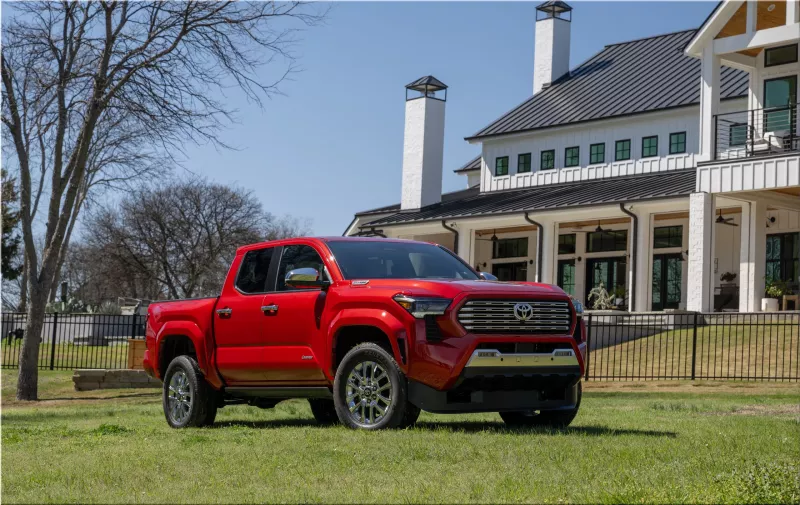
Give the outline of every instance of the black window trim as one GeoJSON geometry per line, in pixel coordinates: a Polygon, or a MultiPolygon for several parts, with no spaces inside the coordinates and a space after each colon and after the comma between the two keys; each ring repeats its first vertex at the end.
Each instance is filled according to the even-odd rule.
{"type": "Polygon", "coordinates": [[[787,65],[798,63],[798,60],[800,56],[800,50],[797,43],[793,44],[789,44],[770,48],[765,48],[764,53],[764,67],[767,68],[778,66],[787,65]],[[795,47],[795,57],[794,61],[790,61],[786,62],[767,64],[767,53],[771,51],[788,48],[789,47],[795,47]]]}
{"type": "Polygon", "coordinates": [[[556,168],[555,163],[556,165],[555,153],[556,153],[555,149],[546,149],[540,151],[540,165],[539,170],[553,170],[556,168]],[[544,153],[551,153],[552,155],[552,167],[546,168],[544,168],[542,162],[544,153]]]}
{"type": "MultiPolygon", "coordinates": [[[[654,250],[659,249],[666,249],[683,248],[683,224],[677,225],[653,226],[653,242],[652,247],[654,250]],[[680,233],[678,236],[680,239],[680,244],[676,246],[672,245],[662,246],[656,246],[656,231],[660,229],[676,229],[676,228],[680,229],[680,233]]],[[[669,240],[670,236],[667,237],[669,240]]]]}
{"type": "Polygon", "coordinates": [[[495,177],[501,177],[508,176],[510,173],[509,160],[509,156],[505,155],[507,156],[499,156],[495,157],[495,161],[494,174],[495,177]],[[502,159],[506,159],[506,173],[504,174],[499,174],[497,173],[498,165],[498,161],[502,159]]]}
{"type": "Polygon", "coordinates": [[[598,143],[590,144],[589,153],[589,165],[605,164],[605,142],[602,142],[598,143]],[[592,162],[592,158],[593,154],[592,152],[592,148],[597,146],[603,146],[603,154],[602,161],[596,162],[592,162]]]}
{"type": "Polygon", "coordinates": [[[615,141],[615,162],[622,161],[628,161],[632,159],[632,139],[628,138],[629,139],[622,139],[615,141]],[[619,151],[617,145],[621,142],[628,142],[628,158],[618,158],[617,155],[619,151]]]}
{"type": "Polygon", "coordinates": [[[686,154],[686,147],[687,131],[679,131],[677,132],[673,132],[669,134],[669,155],[680,154],[686,154]],[[683,135],[683,151],[672,152],[672,146],[673,144],[672,139],[674,135],[683,135]]]}
{"type": "Polygon", "coordinates": [[[641,158],[650,158],[659,156],[658,152],[659,148],[658,135],[649,135],[651,136],[642,137],[641,150],[641,158]],[[654,138],[656,139],[656,154],[648,155],[644,155],[645,145],[645,141],[654,138]]]}
{"type": "Polygon", "coordinates": [[[526,153],[519,153],[517,157],[517,173],[531,173],[532,171],[532,155],[531,151],[526,153]],[[522,157],[527,155],[529,157],[528,164],[528,169],[524,171],[520,171],[520,161],[522,157]]]}
{"type": "Polygon", "coordinates": [[[580,146],[573,146],[569,147],[566,147],[564,151],[564,168],[572,168],[581,166],[580,163],[580,146]],[[568,165],[567,158],[568,160],[567,152],[572,149],[576,149],[578,154],[577,158],[577,163],[573,165],[568,165]]]}
{"type": "Polygon", "coordinates": [[[267,289],[270,285],[275,286],[275,278],[277,274],[277,269],[276,254],[279,250],[282,254],[282,246],[265,246],[267,247],[254,248],[244,252],[242,255],[242,259],[239,263],[236,274],[234,278],[233,285],[234,289],[242,296],[263,295],[269,293],[267,289]],[[238,278],[242,267],[244,263],[244,257],[249,253],[253,251],[259,251],[265,249],[272,249],[272,257],[270,260],[270,264],[264,286],[264,291],[249,293],[242,291],[238,286],[238,278]]]}

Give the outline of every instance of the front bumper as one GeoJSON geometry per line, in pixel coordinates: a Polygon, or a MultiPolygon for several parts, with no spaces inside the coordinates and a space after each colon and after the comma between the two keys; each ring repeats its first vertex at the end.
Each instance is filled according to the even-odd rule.
{"type": "Polygon", "coordinates": [[[577,385],[581,376],[581,366],[573,350],[557,349],[550,353],[505,354],[493,349],[477,349],[472,354],[452,388],[439,390],[417,381],[409,380],[409,400],[420,409],[436,413],[454,413],[535,410],[566,410],[574,408],[577,402],[577,385]]]}

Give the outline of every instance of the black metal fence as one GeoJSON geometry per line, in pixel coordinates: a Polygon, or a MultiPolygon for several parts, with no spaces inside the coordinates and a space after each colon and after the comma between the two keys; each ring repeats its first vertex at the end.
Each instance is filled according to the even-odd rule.
{"type": "Polygon", "coordinates": [[[763,109],[756,109],[719,114],[714,117],[715,125],[715,134],[714,141],[715,159],[720,160],[733,159],[764,155],[778,154],[800,150],[800,137],[798,137],[798,104],[794,103],[788,105],[763,109]]]}
{"type": "MultiPolygon", "coordinates": [[[[144,339],[145,315],[68,314],[45,314],[39,351],[39,368],[53,370],[84,368],[123,369],[128,367],[128,339],[144,339]]],[[[0,344],[0,367],[5,368],[18,368],[21,347],[27,320],[26,313],[2,313],[0,320],[2,328],[0,344]]]]}
{"type": "Polygon", "coordinates": [[[589,350],[585,375],[586,380],[664,380],[674,379],[796,381],[800,380],[800,312],[782,312],[778,313],[653,313],[631,314],[587,314],[589,350]]]}

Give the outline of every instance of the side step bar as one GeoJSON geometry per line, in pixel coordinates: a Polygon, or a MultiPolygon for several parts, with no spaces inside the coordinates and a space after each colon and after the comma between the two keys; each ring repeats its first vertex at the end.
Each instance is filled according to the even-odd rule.
{"type": "Polygon", "coordinates": [[[332,399],[332,394],[329,388],[325,387],[229,387],[225,389],[225,393],[238,397],[282,398],[286,399],[293,398],[317,398],[332,399]]]}

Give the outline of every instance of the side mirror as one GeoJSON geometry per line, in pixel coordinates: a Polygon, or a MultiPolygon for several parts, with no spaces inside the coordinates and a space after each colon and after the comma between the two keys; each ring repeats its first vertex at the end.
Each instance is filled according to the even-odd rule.
{"type": "Polygon", "coordinates": [[[481,279],[491,281],[497,281],[498,279],[495,275],[485,272],[479,272],[479,275],[481,279]]]}
{"type": "Polygon", "coordinates": [[[285,277],[285,284],[290,287],[300,289],[326,288],[330,283],[326,280],[323,279],[319,271],[314,268],[298,268],[288,272],[285,277]]]}

